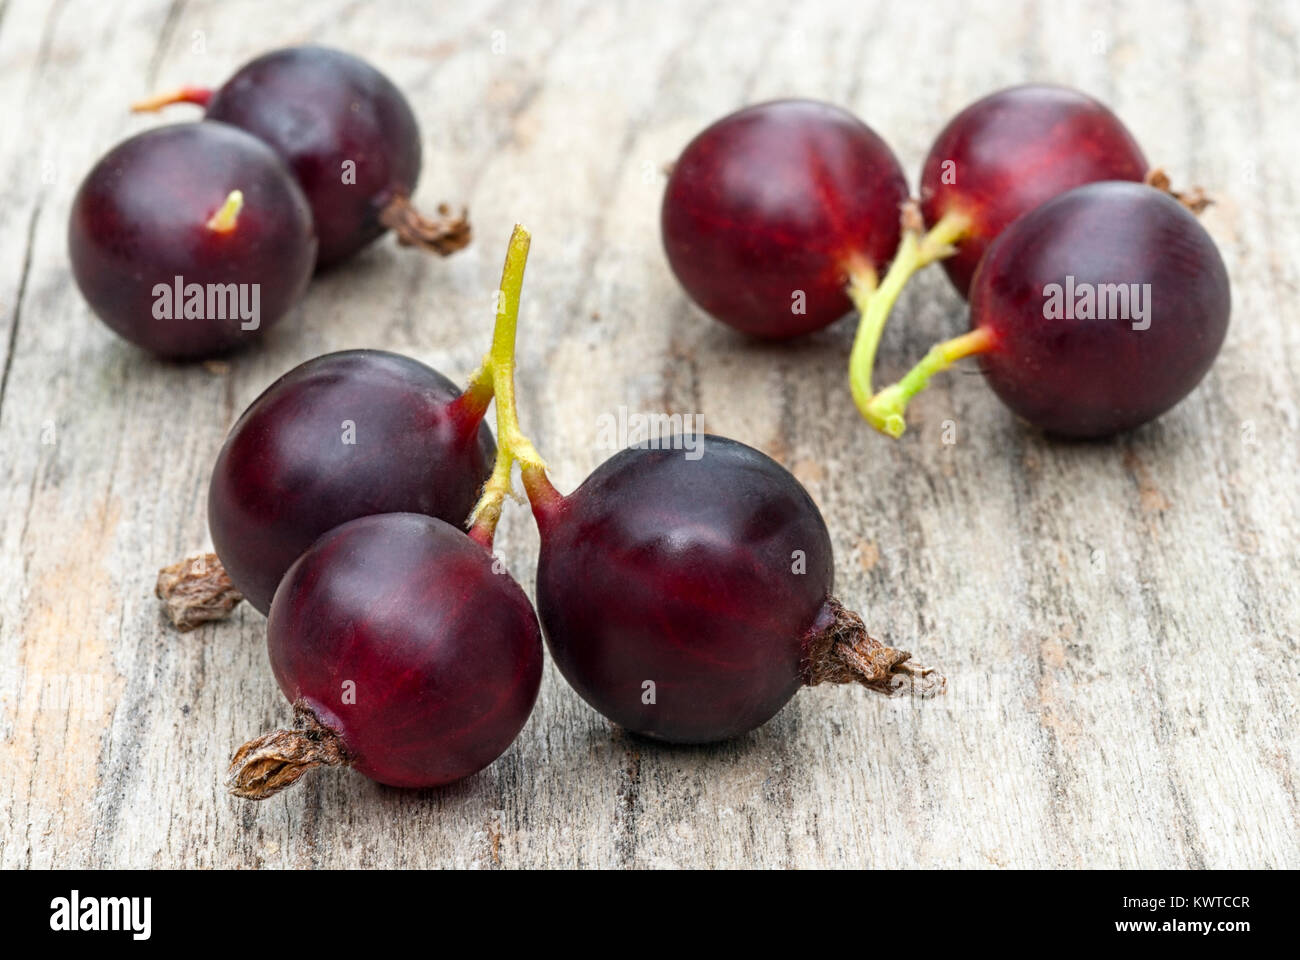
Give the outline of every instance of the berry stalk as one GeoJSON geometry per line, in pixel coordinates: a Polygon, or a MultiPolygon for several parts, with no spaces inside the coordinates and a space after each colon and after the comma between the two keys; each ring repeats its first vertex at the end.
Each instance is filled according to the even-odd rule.
{"type": "Polygon", "coordinates": [[[495,397],[497,428],[497,452],[494,468],[470,517],[469,536],[490,549],[503,504],[507,496],[512,496],[512,470],[516,462],[528,473],[544,472],[545,464],[532,443],[523,433],[519,425],[514,382],[516,339],[520,298],[531,237],[522,225],[516,224],[507,250],[497,302],[497,311],[492,344],[481,366],[471,378],[467,393],[491,389],[495,397]]]}
{"type": "Polygon", "coordinates": [[[132,112],[157,112],[169,105],[180,103],[188,103],[206,108],[211,99],[213,91],[208,88],[184,86],[172,91],[158,94],[133,103],[130,108],[132,112]]]}
{"type": "Polygon", "coordinates": [[[872,377],[876,354],[883,331],[895,303],[910,278],[922,268],[953,253],[957,242],[968,234],[971,224],[969,217],[955,212],[946,213],[927,233],[922,234],[919,211],[910,203],[904,206],[903,233],[898,250],[884,278],[876,284],[874,274],[850,269],[849,295],[859,312],[860,318],[849,361],[849,382],[856,406],[866,419],[879,429],[884,427],[872,419],[870,403],[873,394],[872,377]]]}
{"type": "Polygon", "coordinates": [[[860,408],[865,418],[877,429],[894,438],[900,437],[905,429],[904,415],[908,402],[926,387],[933,375],[946,369],[954,362],[965,357],[985,352],[992,348],[996,338],[989,329],[981,327],[932,347],[925,357],[898,382],[883,389],[860,408]]]}

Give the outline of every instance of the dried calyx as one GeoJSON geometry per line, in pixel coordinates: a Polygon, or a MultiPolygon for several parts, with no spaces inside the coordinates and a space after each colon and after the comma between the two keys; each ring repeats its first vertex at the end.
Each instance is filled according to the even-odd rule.
{"type": "Polygon", "coordinates": [[[380,223],[393,231],[402,246],[413,246],[445,256],[460,250],[470,243],[472,236],[467,210],[463,209],[459,214],[454,214],[448,204],[441,204],[436,208],[437,217],[427,217],[418,212],[411,204],[408,197],[398,196],[384,207],[379,216],[380,223]]]}
{"type": "Polygon", "coordinates": [[[280,729],[250,740],[237,749],[232,757],[226,783],[229,793],[242,799],[259,800],[267,799],[294,783],[312,768],[319,766],[344,766],[350,763],[346,748],[337,734],[320,723],[315,714],[303,700],[294,703],[294,728],[290,730],[280,729]]]}
{"type": "Polygon", "coordinates": [[[1150,186],[1167,194],[1176,200],[1197,216],[1215,202],[1202,187],[1195,186],[1185,191],[1178,191],[1173,189],[1171,179],[1162,168],[1154,168],[1146,174],[1145,182],[1150,186]]]}
{"type": "Polygon", "coordinates": [[[161,569],[157,577],[155,593],[164,603],[165,610],[172,623],[182,632],[188,632],[207,622],[226,619],[243,598],[242,594],[236,589],[215,553],[207,553],[186,559],[161,569]]]}
{"type": "Polygon", "coordinates": [[[887,696],[906,693],[922,698],[930,698],[946,692],[946,679],[932,668],[913,663],[909,652],[885,646],[870,636],[861,617],[833,598],[829,598],[805,642],[804,685],[855,683],[887,696]]]}

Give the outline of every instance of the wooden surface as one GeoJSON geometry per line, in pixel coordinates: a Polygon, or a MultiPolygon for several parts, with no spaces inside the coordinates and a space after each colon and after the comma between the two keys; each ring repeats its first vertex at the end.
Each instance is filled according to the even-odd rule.
{"type": "MultiPolygon", "coordinates": [[[[9,0],[0,6],[0,353],[0,866],[605,866],[1300,867],[1300,741],[1297,737],[1300,354],[1296,108],[1300,4],[1224,1],[1176,4],[946,3],[256,3],[9,0]],[[290,716],[266,664],[263,617],[244,606],[230,622],[179,636],[164,623],[152,591],[156,569],[208,543],[204,512],[209,468],[232,419],[277,375],[322,352],[366,345],[406,352],[463,381],[486,347],[504,242],[515,219],[534,231],[520,346],[522,419],[567,491],[613,451],[597,446],[601,415],[628,409],[703,414],[705,427],[769,451],[807,484],[833,531],[840,594],[883,638],[943,667],[951,690],[939,703],[888,702],[854,689],[807,689],[768,725],[736,742],[694,750],[657,747],[619,734],[577,698],[548,662],[538,707],[516,744],[486,772],[441,792],[396,792],[347,772],[324,771],[260,806],[228,798],[220,783],[229,749],[290,716]],[[1190,398],[1159,422],[1112,443],[1052,443],[1016,423],[973,372],[947,377],[913,405],[912,431],[892,443],[858,421],[843,377],[851,320],[794,345],[757,346],[709,321],[686,303],[660,252],[657,223],[663,167],[703,125],[744,103],[795,93],[851,107],[890,141],[911,177],[945,119],[978,95],[1027,78],[1069,82],[1106,99],[1178,183],[1202,183],[1219,199],[1204,219],[1233,277],[1234,320],[1218,364],[1190,398]],[[127,113],[132,98],[184,82],[214,85],[263,48],[311,40],[370,57],[406,91],[422,123],[427,163],[416,201],[467,200],[478,236],[470,249],[444,262],[397,250],[389,239],[313,285],[300,308],[225,373],[153,362],[96,323],[71,280],[64,243],[69,198],[94,160],[121,138],[164,121],[127,113]]],[[[933,339],[963,329],[963,306],[936,270],[906,292],[883,344],[879,376],[893,380],[933,339]]],[[[526,511],[510,508],[498,539],[512,572],[531,591],[538,538],[526,511]]]]}

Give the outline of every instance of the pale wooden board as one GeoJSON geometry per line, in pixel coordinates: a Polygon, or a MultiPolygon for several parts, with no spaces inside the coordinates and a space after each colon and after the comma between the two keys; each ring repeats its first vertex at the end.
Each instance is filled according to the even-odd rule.
{"type": "MultiPolygon", "coordinates": [[[[775,3],[133,3],[9,0],[0,7],[0,370],[0,866],[997,866],[1300,867],[1298,570],[1300,362],[1296,105],[1300,11],[1295,3],[775,3]],[[734,743],[695,749],[658,748],[611,731],[548,666],[539,704],[518,742],[486,772],[441,792],[403,793],[333,770],[261,806],[236,802],[219,785],[229,748],[288,717],[266,663],[262,617],[245,608],[230,622],[180,637],[165,626],[151,592],[157,568],[208,542],[203,511],[210,464],[232,419],[274,376],[323,351],[367,345],[404,351],[464,379],[485,348],[503,244],[515,219],[533,230],[518,381],[525,423],[568,490],[611,452],[597,447],[598,418],[619,408],[704,414],[706,427],[769,451],[806,483],[834,531],[840,593],[883,637],[944,667],[951,691],[940,703],[887,702],[848,688],[805,691],[768,726],[734,743]],[[1109,444],[1052,443],[1016,424],[974,373],[947,377],[914,406],[913,431],[894,444],[858,421],[842,378],[851,320],[795,345],[757,346],[706,320],[685,302],[660,253],[657,225],[662,167],[701,126],[741,104],[788,93],[824,98],[853,108],[889,140],[912,176],[940,124],[976,95],[1029,78],[1072,83],[1107,99],[1179,183],[1202,182],[1220,201],[1204,216],[1233,276],[1234,322],[1216,368],[1189,400],[1156,424],[1109,444]],[[390,240],[313,285],[302,307],[225,375],[153,362],[96,324],[71,281],[65,251],[66,208],[82,174],[115,141],[162,121],[125,112],[130,99],[180,82],[215,83],[266,46],[325,41],[372,58],[408,93],[423,125],[427,161],[417,200],[467,199],[477,243],[445,263],[396,250],[390,240]],[[955,422],[957,443],[942,443],[944,420],[955,422]]],[[[905,295],[882,349],[881,377],[895,377],[934,339],[963,327],[962,305],[938,273],[923,275],[905,295]]],[[[538,537],[525,510],[509,510],[498,542],[515,576],[531,590],[538,537]]]]}

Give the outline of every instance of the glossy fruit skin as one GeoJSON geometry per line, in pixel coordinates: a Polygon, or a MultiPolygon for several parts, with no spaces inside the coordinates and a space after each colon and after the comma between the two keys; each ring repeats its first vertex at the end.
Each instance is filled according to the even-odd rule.
{"type": "Polygon", "coordinates": [[[95,313],[119,335],[159,356],[177,360],[208,358],[251,342],[280,319],[300,299],[311,276],[317,245],[306,200],[287,168],[266,145],[243,131],[218,123],[188,123],[161,127],[136,135],[113,148],[89,171],[73,200],[67,233],[74,279],[95,313]],[[184,318],[183,309],[160,307],[163,317],[155,317],[159,283],[173,288],[177,275],[187,284],[257,284],[258,295],[257,329],[244,330],[237,310],[227,310],[228,317],[184,318]],[[244,201],[233,230],[216,232],[207,225],[233,190],[242,190],[244,201]]]}
{"type": "Polygon", "coordinates": [[[707,314],[743,332],[763,338],[787,338],[821,329],[853,309],[846,292],[848,260],[858,256],[881,274],[895,253],[900,237],[900,207],[909,195],[905,177],[887,143],[847,111],[811,100],[783,100],[751,106],[721,119],[700,133],[683,151],[668,180],[661,211],[661,233],[669,264],[685,291],[707,314]],[[796,290],[806,295],[806,313],[793,313],[796,290]]]}
{"type": "Polygon", "coordinates": [[[237,420],[218,455],[209,487],[208,520],[215,549],[233,583],[256,609],[265,613],[283,573],[320,535],[344,522],[367,515],[402,512],[426,514],[460,526],[465,521],[492,467],[496,448],[488,426],[452,406],[460,392],[449,379],[414,359],[382,351],[355,350],[323,355],[299,365],[267,388],[237,420]],[[344,443],[348,422],[355,425],[355,443],[344,443]]]}
{"type": "Polygon", "coordinates": [[[380,783],[401,787],[433,787],[459,780],[487,766],[507,749],[525,724],[538,694],[542,669],[542,643],[536,616],[524,592],[507,572],[494,573],[491,553],[457,529],[435,518],[410,513],[368,516],[336,527],[318,540],[288,571],[272,605],[267,631],[270,660],[278,684],[291,703],[305,701],[323,724],[341,737],[355,769],[380,783]],[[344,699],[349,689],[355,692],[354,703],[344,699]]]}
{"type": "Polygon", "coordinates": [[[920,200],[926,224],[931,226],[952,209],[971,216],[972,232],[958,243],[956,253],[942,261],[954,288],[966,298],[975,269],[990,243],[1015,219],[1060,194],[1086,183],[1109,180],[1142,181],[1149,167],[1141,149],[1122,122],[1105,105],[1074,89],[1051,85],[1024,85],[1001,90],[969,105],[952,119],[933,143],[922,170],[920,200]]]}
{"type": "Polygon", "coordinates": [[[1107,182],[1079,187],[1045,204],[1014,223],[994,243],[977,272],[971,292],[971,323],[992,330],[996,346],[980,356],[981,371],[1003,402],[1023,418],[1049,432],[1072,437],[1101,437],[1142,425],[1173,407],[1198,384],[1216,357],[1226,335],[1230,311],[1229,278],[1216,246],[1195,217],[1168,195],[1139,183],[1107,182]],[[1074,276],[1076,292],[1085,284],[1150,284],[1149,313],[1145,320],[1108,308],[1111,319],[1045,319],[1046,285],[1065,285],[1067,276],[1074,276]]]}
{"type": "Polygon", "coordinates": [[[736,441],[708,435],[701,459],[687,460],[682,450],[628,448],[606,461],[552,511],[536,511],[542,542],[537,577],[538,609],[552,657],[570,684],[596,710],[628,730],[675,743],[699,743],[735,737],[768,721],[803,684],[803,642],[834,586],[831,541],[818,509],[802,486],[774,460],[736,441]],[[643,703],[645,681],[654,682],[655,704],[643,703]],[[795,573],[795,551],[804,551],[805,572],[795,573]]]}
{"type": "Polygon", "coordinates": [[[269,52],[248,63],[212,94],[206,116],[244,129],[269,144],[288,164],[308,197],[320,242],[318,265],[327,267],[351,256],[386,232],[378,214],[396,195],[409,196],[415,188],[421,171],[421,142],[417,121],[406,98],[388,78],[363,60],[341,51],[317,46],[299,46],[269,52]],[[355,183],[343,182],[346,163],[354,164],[355,183]]]}

